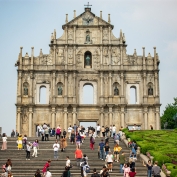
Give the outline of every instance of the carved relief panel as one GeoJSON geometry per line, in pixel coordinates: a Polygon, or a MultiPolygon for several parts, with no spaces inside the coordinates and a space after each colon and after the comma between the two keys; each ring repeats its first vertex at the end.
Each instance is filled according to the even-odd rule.
{"type": "Polygon", "coordinates": [[[64,63],[64,52],[63,48],[58,48],[56,51],[56,63],[60,65],[63,65],[64,63]]]}
{"type": "Polygon", "coordinates": [[[120,56],[121,57],[120,53],[120,49],[115,47],[113,48],[112,49],[112,65],[120,65],[120,58],[121,60],[120,56]]]}
{"type": "Polygon", "coordinates": [[[76,33],[76,43],[79,44],[83,44],[85,42],[85,38],[84,31],[82,30],[77,30],[76,33]]]}
{"type": "Polygon", "coordinates": [[[93,58],[94,66],[95,69],[99,69],[100,67],[100,59],[99,48],[95,50],[93,54],[93,58]]]}
{"type": "Polygon", "coordinates": [[[68,63],[69,65],[73,64],[73,49],[70,48],[68,51],[68,63]]]}
{"type": "Polygon", "coordinates": [[[73,31],[74,30],[70,29],[68,31],[68,43],[73,43],[73,31]]]}
{"type": "Polygon", "coordinates": [[[105,65],[109,65],[109,60],[108,47],[105,47],[103,50],[103,64],[105,65]]]}
{"type": "Polygon", "coordinates": [[[108,29],[103,29],[103,43],[108,43],[109,38],[108,37],[108,29]]]}

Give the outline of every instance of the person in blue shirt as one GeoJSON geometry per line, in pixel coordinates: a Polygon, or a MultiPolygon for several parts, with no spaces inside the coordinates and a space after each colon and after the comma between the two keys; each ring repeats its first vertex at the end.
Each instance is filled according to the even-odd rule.
{"type": "Polygon", "coordinates": [[[103,142],[103,138],[99,144],[98,149],[99,154],[100,152],[100,159],[103,160],[105,159],[105,155],[104,151],[105,143],[103,142]]]}

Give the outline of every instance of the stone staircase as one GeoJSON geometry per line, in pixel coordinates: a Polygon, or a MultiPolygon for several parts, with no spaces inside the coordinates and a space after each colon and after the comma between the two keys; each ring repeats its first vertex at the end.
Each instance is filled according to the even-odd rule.
{"type": "MultiPolygon", "coordinates": [[[[80,177],[80,170],[81,169],[76,166],[76,162],[74,156],[75,149],[75,145],[70,144],[68,140],[68,145],[64,153],[59,151],[59,160],[57,161],[53,159],[53,149],[52,147],[55,140],[55,138],[51,136],[49,141],[39,141],[39,145],[40,149],[38,151],[38,157],[34,158],[31,157],[31,160],[26,160],[26,155],[25,150],[17,150],[16,139],[17,138],[8,138],[8,142],[7,145],[8,149],[4,151],[0,151],[0,163],[1,165],[5,164],[9,157],[12,161],[12,173],[14,177],[32,177],[38,168],[42,170],[43,167],[47,160],[50,159],[52,160],[50,167],[50,170],[52,174],[52,177],[57,177],[61,176],[61,175],[64,170],[66,160],[66,156],[69,156],[73,167],[70,171],[71,171],[72,177],[80,177]]],[[[97,153],[98,145],[101,139],[100,138],[96,138],[95,146],[95,150],[90,150],[89,145],[89,139],[88,136],[81,147],[83,154],[87,155],[89,159],[89,164],[92,172],[93,168],[96,168],[98,173],[102,168],[102,167],[105,163],[105,162],[99,159],[97,153]]],[[[136,169],[137,173],[136,177],[143,177],[147,176],[146,168],[144,167],[143,166],[139,159],[136,162],[136,169]]],[[[110,174],[110,176],[114,177],[115,176],[121,177],[124,175],[120,173],[119,167],[119,163],[118,162],[114,162],[113,166],[113,170],[110,174]]],[[[121,143],[120,141],[120,146],[122,147],[124,152],[127,157],[129,156],[129,150],[122,141],[121,143]]],[[[109,138],[109,145],[111,149],[112,150],[114,146],[113,138],[109,138]]],[[[37,138],[33,137],[29,138],[28,137],[28,141],[32,142],[37,138]]],[[[33,151],[34,150],[31,150],[31,155],[33,151]]],[[[2,139],[1,141],[0,143],[2,143],[2,139]]],[[[90,173],[89,176],[91,176],[90,173]]]]}

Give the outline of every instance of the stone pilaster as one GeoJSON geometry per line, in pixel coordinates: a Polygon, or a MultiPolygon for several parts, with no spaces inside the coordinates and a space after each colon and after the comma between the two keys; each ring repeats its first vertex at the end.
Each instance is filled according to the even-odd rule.
{"type": "Polygon", "coordinates": [[[32,128],[33,116],[33,109],[31,106],[29,109],[29,114],[28,112],[29,117],[29,121],[28,126],[29,124],[29,135],[28,136],[30,137],[34,136],[32,134],[33,126],[32,128]]]}
{"type": "Polygon", "coordinates": [[[30,71],[30,103],[33,103],[33,84],[34,76],[33,71],[30,71]]]}
{"type": "Polygon", "coordinates": [[[21,132],[21,107],[17,107],[17,130],[20,134],[21,132]]]}
{"type": "Polygon", "coordinates": [[[65,105],[63,114],[64,114],[63,118],[64,116],[64,122],[63,120],[64,124],[63,126],[66,131],[67,131],[67,120],[68,116],[67,107],[69,105],[65,105]]]}
{"type": "Polygon", "coordinates": [[[103,34],[102,26],[100,26],[100,44],[102,44],[103,37],[101,36],[103,36],[102,32],[103,34]]]}
{"type": "Polygon", "coordinates": [[[109,113],[108,111],[109,117],[109,126],[112,125],[113,121],[113,114],[112,109],[113,105],[108,105],[109,109],[109,113]]]}
{"type": "Polygon", "coordinates": [[[103,103],[103,72],[100,72],[100,104],[103,103]]]}
{"type": "Polygon", "coordinates": [[[112,74],[113,73],[109,72],[109,103],[112,103],[112,74]]]}
{"type": "Polygon", "coordinates": [[[120,50],[121,62],[121,70],[123,70],[123,51],[122,46],[120,46],[120,50]]]}
{"type": "Polygon", "coordinates": [[[22,71],[18,71],[18,89],[17,87],[18,90],[17,103],[21,103],[21,98],[23,94],[22,91],[22,71]]]}
{"type": "Polygon", "coordinates": [[[148,128],[148,108],[146,107],[144,107],[143,117],[144,119],[144,129],[147,130],[148,128]]]}
{"type": "Polygon", "coordinates": [[[54,44],[54,51],[53,64],[53,69],[55,69],[56,59],[56,46],[54,44]]]}
{"type": "Polygon", "coordinates": [[[100,55],[101,59],[100,57],[101,61],[100,63],[102,68],[103,63],[103,47],[101,45],[100,50],[100,55]]]}
{"type": "Polygon", "coordinates": [[[55,128],[56,126],[56,112],[55,107],[52,107],[51,114],[52,119],[51,120],[51,128],[55,128]]]}
{"type": "Polygon", "coordinates": [[[67,45],[68,41],[68,30],[66,26],[65,28],[65,42],[67,45]]]}
{"type": "Polygon", "coordinates": [[[125,116],[124,107],[121,107],[121,113],[120,111],[121,115],[121,127],[125,128],[125,116]]]}
{"type": "Polygon", "coordinates": [[[76,42],[76,26],[74,26],[74,45],[76,42]]]}
{"type": "Polygon", "coordinates": [[[65,49],[65,69],[67,69],[68,59],[68,48],[66,44],[65,49]]]}
{"type": "Polygon", "coordinates": [[[74,71],[73,76],[73,103],[76,103],[76,73],[74,71]]]}
{"type": "Polygon", "coordinates": [[[76,46],[74,46],[74,54],[73,58],[74,62],[73,61],[74,65],[74,70],[76,67],[76,46]]]}
{"type": "Polygon", "coordinates": [[[67,97],[68,91],[67,93],[68,85],[68,75],[66,71],[65,73],[65,78],[64,76],[65,83],[65,87],[64,98],[64,102],[67,103],[67,97]]]}
{"type": "Polygon", "coordinates": [[[55,71],[53,71],[52,76],[52,103],[55,103],[56,94],[55,87],[56,79],[56,75],[55,71]]]}
{"type": "Polygon", "coordinates": [[[111,46],[109,46],[108,55],[109,53],[109,69],[111,69],[111,46]]]}
{"type": "Polygon", "coordinates": [[[34,54],[34,47],[31,47],[31,70],[33,70],[33,66],[34,62],[33,60],[34,54]]]}
{"type": "Polygon", "coordinates": [[[146,103],[147,103],[147,92],[146,81],[147,83],[146,78],[147,80],[146,72],[144,72],[143,75],[143,102],[146,103]]]}
{"type": "Polygon", "coordinates": [[[161,129],[160,124],[160,111],[159,107],[156,107],[155,113],[156,121],[156,128],[155,126],[156,130],[160,130],[161,129]]]}
{"type": "Polygon", "coordinates": [[[101,106],[100,115],[100,127],[104,126],[104,120],[103,122],[104,116],[104,108],[105,107],[101,106]]]}
{"type": "Polygon", "coordinates": [[[73,109],[72,115],[73,117],[73,122],[72,123],[73,125],[76,124],[77,116],[76,105],[72,105],[73,109]]]}
{"type": "Polygon", "coordinates": [[[125,99],[124,92],[124,73],[122,71],[120,76],[121,80],[121,103],[124,103],[124,97],[125,99]]]}
{"type": "Polygon", "coordinates": [[[111,27],[109,27],[109,44],[111,44],[111,27]]]}

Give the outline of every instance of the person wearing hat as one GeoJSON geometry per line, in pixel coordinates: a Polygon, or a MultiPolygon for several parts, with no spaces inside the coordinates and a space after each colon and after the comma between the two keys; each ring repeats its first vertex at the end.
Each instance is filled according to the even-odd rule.
{"type": "Polygon", "coordinates": [[[112,153],[110,151],[109,153],[106,157],[106,160],[105,161],[107,162],[107,166],[109,170],[109,172],[113,172],[112,171],[113,157],[112,153]]]}
{"type": "Polygon", "coordinates": [[[28,144],[26,146],[26,160],[30,160],[30,151],[32,147],[31,143],[29,141],[28,144]]]}

